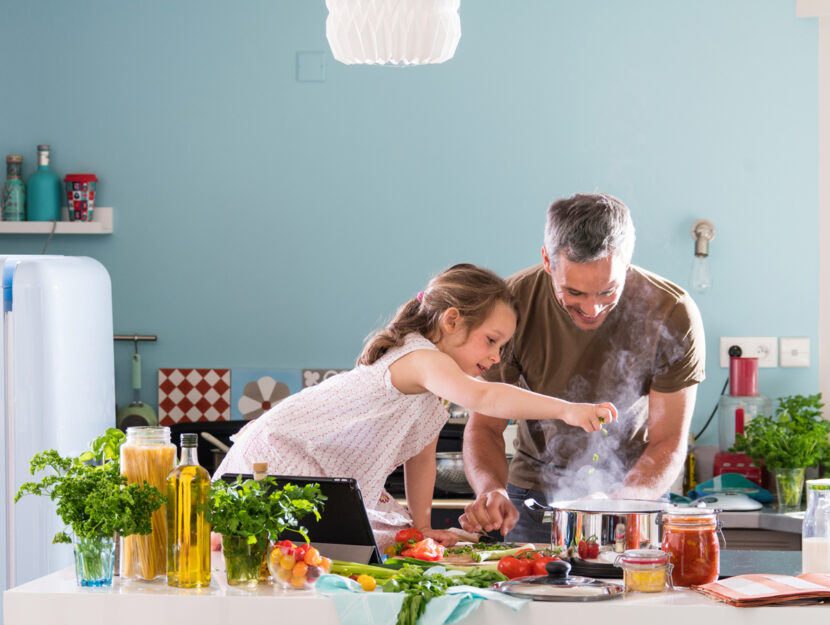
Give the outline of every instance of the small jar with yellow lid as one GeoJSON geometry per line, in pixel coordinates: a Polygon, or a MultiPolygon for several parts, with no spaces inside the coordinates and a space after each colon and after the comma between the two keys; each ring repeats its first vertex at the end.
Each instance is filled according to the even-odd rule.
{"type": "Polygon", "coordinates": [[[661,592],[672,587],[671,580],[671,570],[672,566],[669,560],[669,554],[659,549],[629,549],[616,558],[615,564],[623,569],[624,586],[626,592],[661,592]]]}

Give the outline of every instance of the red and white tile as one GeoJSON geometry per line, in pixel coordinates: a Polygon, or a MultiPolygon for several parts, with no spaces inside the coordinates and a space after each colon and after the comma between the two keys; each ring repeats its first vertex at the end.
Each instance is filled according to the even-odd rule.
{"type": "Polygon", "coordinates": [[[159,369],[159,417],[161,425],[171,425],[184,422],[230,421],[231,407],[231,369],[189,369],[175,368],[173,369],[159,369]]]}

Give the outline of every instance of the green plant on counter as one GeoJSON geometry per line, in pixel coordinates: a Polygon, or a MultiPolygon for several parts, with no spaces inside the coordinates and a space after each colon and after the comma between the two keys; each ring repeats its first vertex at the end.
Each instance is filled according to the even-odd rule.
{"type": "MultiPolygon", "coordinates": [[[[148,534],[152,532],[151,515],[166,502],[166,497],[156,488],[146,483],[127,485],[127,479],[120,474],[119,451],[125,435],[113,427],[90,443],[90,449],[76,458],[61,456],[54,448],[35,454],[30,463],[30,475],[49,469],[53,471],[39,480],[23,483],[15,496],[15,502],[27,494],[48,496],[57,503],[57,513],[72,534],[79,539],[93,539],[103,536],[112,537],[117,533],[123,536],[134,534],[148,534]]],[[[65,529],[54,536],[53,543],[71,543],[69,532],[65,529]]]]}
{"type": "Polygon", "coordinates": [[[274,541],[286,530],[298,533],[308,542],[307,530],[300,525],[300,520],[310,513],[318,520],[326,498],[321,492],[318,484],[310,484],[300,487],[289,483],[280,488],[274,478],[266,477],[259,481],[237,477],[235,481],[216,480],[211,485],[208,501],[205,505],[206,517],[214,531],[226,536],[241,536],[247,539],[249,545],[263,539],[274,541]]]}
{"type": "Polygon", "coordinates": [[[750,420],[746,425],[743,434],[737,434],[735,444],[730,450],[745,453],[757,463],[762,462],[770,470],[781,468],[806,468],[814,465],[821,459],[830,455],[830,444],[827,439],[830,432],[830,423],[822,418],[822,410],[821,393],[809,396],[795,395],[779,398],[774,417],[761,415],[750,420]]]}

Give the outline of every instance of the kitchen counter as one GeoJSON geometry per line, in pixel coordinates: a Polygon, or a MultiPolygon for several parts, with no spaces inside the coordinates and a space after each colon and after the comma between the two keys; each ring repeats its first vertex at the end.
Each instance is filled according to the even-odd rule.
{"type": "MultiPolygon", "coordinates": [[[[80,588],[76,586],[72,566],[4,592],[4,625],[30,625],[59,622],[63,625],[178,625],[183,622],[196,622],[202,625],[226,625],[233,622],[263,622],[267,620],[328,625],[339,623],[333,600],[312,591],[287,591],[268,586],[245,590],[227,586],[221,569],[216,571],[208,589],[189,590],[170,588],[164,582],[150,583],[122,582],[117,577],[112,588],[102,589],[80,588]]],[[[612,622],[616,625],[633,625],[670,619],[673,625],[751,625],[778,625],[789,620],[818,625],[826,621],[830,612],[824,605],[736,608],[714,601],[690,590],[677,590],[663,593],[649,594],[630,593],[621,599],[596,602],[531,602],[515,613],[499,603],[487,601],[460,623],[486,625],[500,625],[512,623],[547,625],[553,621],[586,619],[590,622],[612,622]]],[[[793,556],[782,556],[791,566],[793,556]]],[[[742,559],[752,557],[743,553],[742,559]]]]}

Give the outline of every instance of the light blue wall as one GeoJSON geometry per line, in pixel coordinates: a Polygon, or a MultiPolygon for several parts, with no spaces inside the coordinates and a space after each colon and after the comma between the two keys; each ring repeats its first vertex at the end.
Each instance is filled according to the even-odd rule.
{"type": "MultiPolygon", "coordinates": [[[[463,36],[454,59],[442,65],[408,69],[344,66],[332,60],[326,41],[324,0],[140,0],[0,0],[0,154],[24,153],[24,175],[31,173],[38,142],[52,143],[56,172],[94,171],[101,178],[99,204],[115,208],[115,232],[110,236],[54,237],[48,252],[97,257],[112,275],[116,332],[159,334],[158,344],[143,345],[146,400],[155,403],[155,368],[174,366],[261,367],[350,367],[366,334],[421,288],[429,275],[457,261],[476,261],[505,275],[538,261],[545,207],[552,199],[586,189],[615,193],[630,205],[638,232],[635,262],[687,286],[692,259],[691,223],[703,216],[716,222],[717,236],[711,248],[714,288],[697,299],[707,327],[708,379],[701,385],[693,430],[704,424],[727,373],[717,365],[718,336],[809,336],[815,349],[812,368],[762,370],[760,388],[769,395],[817,391],[818,265],[817,133],[817,23],[795,17],[795,0],[522,0],[463,0],[461,14],[463,36]],[[326,82],[301,84],[294,79],[297,51],[325,51],[326,82]]],[[[45,236],[0,236],[2,253],[40,253],[45,236]]],[[[128,358],[132,345],[116,346],[118,399],[129,400],[128,358]]],[[[716,444],[716,427],[700,442],[716,444]]]]}

